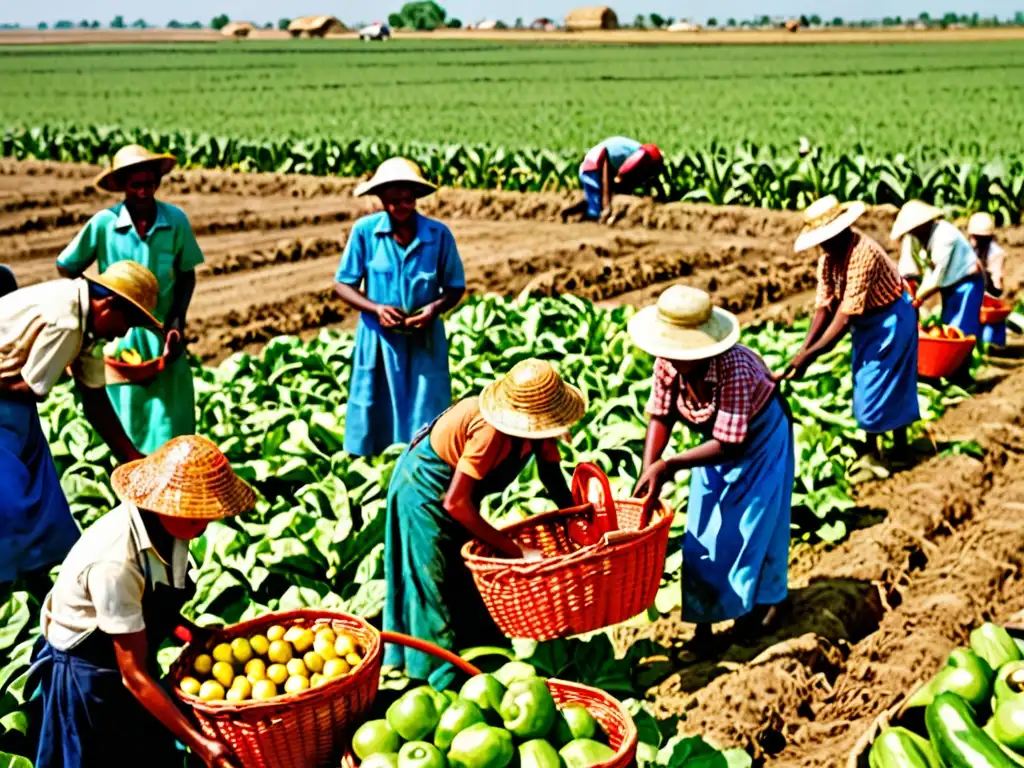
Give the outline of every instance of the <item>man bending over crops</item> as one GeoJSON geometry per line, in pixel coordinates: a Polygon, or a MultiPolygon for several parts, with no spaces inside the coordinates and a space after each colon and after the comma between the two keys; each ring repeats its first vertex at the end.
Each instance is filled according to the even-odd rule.
{"type": "Polygon", "coordinates": [[[103,359],[95,356],[93,338],[114,339],[136,326],[160,327],[151,313],[157,302],[158,288],[155,276],[141,265],[126,262],[113,265],[94,279],[61,279],[16,290],[0,298],[0,476],[2,483],[0,501],[0,582],[7,582],[23,575],[49,589],[48,570],[64,557],[79,537],[36,408],[70,365],[87,419],[121,461],[142,457],[121,427],[102,388],[106,382],[103,359]]]}
{"type": "Polygon", "coordinates": [[[579,176],[585,195],[585,200],[562,210],[561,215],[564,223],[570,217],[583,214],[585,220],[607,221],[611,213],[611,200],[613,192],[630,193],[656,176],[663,170],[664,164],[660,150],[653,144],[641,145],[638,141],[623,137],[612,137],[601,142],[588,151],[580,167],[579,176]]]}

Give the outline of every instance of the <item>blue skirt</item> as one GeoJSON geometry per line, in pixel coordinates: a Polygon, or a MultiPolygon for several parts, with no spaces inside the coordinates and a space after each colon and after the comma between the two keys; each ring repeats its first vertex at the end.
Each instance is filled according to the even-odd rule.
{"type": "Polygon", "coordinates": [[[757,605],[774,605],[785,599],[788,593],[788,562],[790,535],[791,500],[795,464],[792,426],[777,398],[773,397],[751,423],[744,453],[740,458],[723,464],[695,468],[691,471],[687,522],[683,545],[683,619],[695,623],[712,623],[740,617],[748,613],[757,605]]]}
{"type": "Polygon", "coordinates": [[[983,275],[977,274],[961,281],[953,286],[941,289],[942,303],[941,319],[943,323],[957,328],[966,335],[973,335],[980,338],[981,333],[980,312],[983,302],[985,283],[983,275]]]}
{"type": "Polygon", "coordinates": [[[4,493],[0,494],[0,582],[12,581],[21,574],[61,563],[80,536],[80,531],[71,514],[67,500],[61,487],[54,462],[43,432],[36,404],[0,398],[0,476],[4,493]]]}
{"type": "Polygon", "coordinates": [[[595,219],[599,218],[602,212],[602,207],[603,199],[601,181],[601,175],[599,170],[585,171],[581,170],[579,176],[587,204],[587,210],[588,216],[595,219]]]}
{"type": "Polygon", "coordinates": [[[986,324],[982,326],[981,335],[981,340],[987,344],[1003,347],[1006,346],[1007,331],[1005,322],[996,324],[986,324]]]}
{"type": "Polygon", "coordinates": [[[902,297],[889,306],[851,318],[853,388],[853,411],[859,426],[868,433],[879,434],[907,426],[920,418],[917,388],[918,329],[917,316],[908,294],[904,293],[902,297]]]}

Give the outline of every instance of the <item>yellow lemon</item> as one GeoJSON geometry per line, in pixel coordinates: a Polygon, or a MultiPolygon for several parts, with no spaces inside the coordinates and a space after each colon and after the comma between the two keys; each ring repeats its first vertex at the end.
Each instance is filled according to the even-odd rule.
{"type": "Polygon", "coordinates": [[[315,638],[318,640],[322,640],[329,643],[333,646],[336,641],[336,633],[329,627],[324,627],[322,628],[318,628],[315,633],[315,638]]]}
{"type": "Polygon", "coordinates": [[[278,685],[282,684],[287,680],[289,675],[287,669],[284,664],[273,664],[267,668],[266,673],[269,680],[278,685]]]}
{"type": "Polygon", "coordinates": [[[213,660],[210,655],[205,654],[201,654],[194,660],[193,668],[195,672],[202,676],[209,675],[212,669],[213,664],[213,660]]]}
{"type": "Polygon", "coordinates": [[[248,698],[251,694],[252,690],[252,686],[249,680],[243,676],[237,676],[234,680],[231,686],[232,690],[237,689],[244,692],[244,698],[248,698]]]}
{"type": "Polygon", "coordinates": [[[214,648],[212,654],[214,660],[220,662],[226,662],[230,663],[233,659],[231,647],[228,643],[221,643],[214,648]]]}
{"type": "Polygon", "coordinates": [[[253,656],[253,650],[249,641],[244,638],[237,638],[232,641],[231,646],[232,654],[235,662],[245,665],[253,656]]]}
{"type": "Polygon", "coordinates": [[[192,677],[183,677],[180,683],[180,689],[184,692],[190,695],[195,696],[199,694],[201,687],[200,681],[192,677]]]}
{"type": "Polygon", "coordinates": [[[140,365],[142,362],[142,356],[137,350],[131,349],[126,349],[121,352],[121,358],[122,362],[132,365],[140,365]]]}
{"type": "Polygon", "coordinates": [[[225,700],[230,703],[236,703],[244,701],[248,698],[248,692],[240,688],[234,687],[226,692],[225,700]]]}
{"type": "Polygon", "coordinates": [[[274,625],[267,630],[266,635],[267,640],[272,643],[283,639],[286,633],[285,628],[279,625],[274,625]]]}
{"type": "Polygon", "coordinates": [[[335,642],[333,638],[333,633],[331,633],[331,639],[325,636],[317,635],[313,647],[313,651],[319,655],[322,659],[327,660],[337,658],[337,653],[334,646],[335,642]]]}
{"type": "Polygon", "coordinates": [[[360,664],[362,660],[360,656],[356,653],[350,653],[345,656],[345,660],[350,666],[354,668],[360,664]]]}
{"type": "Polygon", "coordinates": [[[338,656],[339,657],[343,658],[349,654],[353,653],[358,649],[354,639],[349,635],[343,634],[338,636],[335,645],[335,650],[338,656]]]}
{"type": "Polygon", "coordinates": [[[314,673],[310,679],[310,684],[312,688],[316,688],[321,686],[330,681],[330,679],[319,673],[314,673]]]}
{"type": "Polygon", "coordinates": [[[274,682],[267,680],[261,680],[254,684],[252,690],[252,698],[255,700],[264,700],[272,698],[277,695],[277,690],[274,682]]]}
{"type": "Polygon", "coordinates": [[[302,634],[303,628],[297,625],[289,627],[282,639],[287,642],[292,643],[302,634]]]}
{"type": "Polygon", "coordinates": [[[303,662],[303,660],[298,658],[294,658],[287,663],[286,667],[290,676],[303,676],[308,678],[310,673],[303,662]]]}
{"type": "Polygon", "coordinates": [[[234,679],[234,668],[230,663],[219,661],[213,665],[212,672],[212,677],[224,687],[229,687],[234,679]]]}
{"type": "Polygon", "coordinates": [[[271,642],[268,652],[268,657],[272,663],[285,664],[292,658],[293,654],[292,646],[285,641],[281,640],[271,642]]]}
{"type": "Polygon", "coordinates": [[[289,677],[285,684],[285,692],[291,694],[298,693],[307,690],[310,686],[310,682],[308,678],[300,675],[294,675],[289,677]]]}
{"type": "Polygon", "coordinates": [[[299,627],[292,627],[286,634],[284,640],[291,643],[299,654],[307,652],[313,645],[315,639],[312,630],[299,627]]]}
{"type": "Polygon", "coordinates": [[[224,701],[225,693],[224,687],[218,682],[212,680],[208,680],[202,684],[199,693],[199,698],[205,701],[224,701]]]}
{"type": "Polygon", "coordinates": [[[303,655],[303,662],[305,666],[310,672],[319,673],[323,670],[325,660],[318,654],[312,651],[310,651],[303,655]]]}
{"type": "Polygon", "coordinates": [[[323,670],[323,675],[328,678],[336,678],[346,675],[350,670],[348,663],[341,659],[330,659],[325,662],[323,670]]]}
{"type": "Polygon", "coordinates": [[[245,666],[245,674],[250,683],[254,683],[267,678],[267,669],[264,661],[260,659],[251,659],[245,666]]]}
{"type": "Polygon", "coordinates": [[[257,655],[264,656],[268,653],[270,641],[265,636],[261,635],[254,635],[248,640],[252,649],[257,655]]]}

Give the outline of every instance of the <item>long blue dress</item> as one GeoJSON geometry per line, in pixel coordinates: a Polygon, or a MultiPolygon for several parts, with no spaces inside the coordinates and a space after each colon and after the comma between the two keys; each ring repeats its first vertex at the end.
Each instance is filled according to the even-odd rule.
{"type": "MultiPolygon", "coordinates": [[[[375,315],[362,313],[358,324],[346,415],[344,448],[350,454],[373,457],[395,443],[408,443],[415,433],[451,406],[451,386],[448,358],[448,344],[442,319],[438,316],[426,329],[404,332],[383,329],[375,315]]],[[[336,281],[355,287],[365,284],[365,295],[375,303],[397,307],[410,313],[438,299],[445,288],[465,288],[465,275],[452,233],[443,223],[417,214],[417,237],[404,249],[395,241],[389,215],[383,212],[356,221],[336,274],[336,281]]]]}

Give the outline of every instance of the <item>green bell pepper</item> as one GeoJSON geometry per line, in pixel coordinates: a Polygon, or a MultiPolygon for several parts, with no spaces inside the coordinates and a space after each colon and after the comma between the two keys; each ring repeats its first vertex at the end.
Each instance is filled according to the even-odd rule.
{"type": "Polygon", "coordinates": [[[993,731],[998,742],[1017,752],[1024,752],[1024,697],[1018,697],[998,702],[992,719],[993,731]]]}
{"type": "Polygon", "coordinates": [[[955,693],[973,706],[981,706],[991,695],[994,673],[986,661],[971,650],[960,648],[951,652],[946,665],[931,681],[916,692],[907,704],[908,708],[920,706],[928,706],[940,693],[949,692],[955,693]]]}
{"type": "Polygon", "coordinates": [[[988,622],[973,630],[970,634],[970,646],[973,651],[986,661],[993,670],[997,670],[1007,663],[1023,660],[1022,654],[1005,628],[993,623],[988,622]]]}
{"type": "Polygon", "coordinates": [[[526,740],[544,738],[554,725],[557,712],[557,707],[544,679],[540,678],[534,678],[512,683],[503,697],[499,711],[506,729],[518,738],[526,740]]]}
{"type": "Polygon", "coordinates": [[[398,753],[377,753],[370,756],[361,762],[359,768],[398,768],[398,753]]]}
{"type": "Polygon", "coordinates": [[[552,735],[552,739],[558,746],[563,746],[573,740],[579,738],[596,740],[603,735],[596,720],[583,705],[570,705],[561,709],[558,713],[552,735]]]}
{"type": "Polygon", "coordinates": [[[1003,665],[997,672],[993,686],[993,694],[998,703],[1019,697],[1024,697],[1024,661],[1015,661],[1003,665]]]}
{"type": "Polygon", "coordinates": [[[941,764],[931,744],[924,738],[902,727],[893,727],[883,730],[873,742],[869,755],[869,768],[941,768],[941,764]]]}
{"type": "Polygon", "coordinates": [[[429,685],[423,685],[409,691],[408,694],[425,694],[430,696],[433,700],[437,714],[440,716],[449,706],[453,699],[447,696],[444,692],[438,691],[429,685]]]}
{"type": "Polygon", "coordinates": [[[607,745],[590,739],[575,739],[560,749],[559,754],[567,768],[585,768],[611,760],[616,757],[616,751],[607,745]]]}
{"type": "Polygon", "coordinates": [[[530,679],[538,677],[535,667],[533,665],[519,661],[510,661],[493,673],[493,676],[503,685],[507,687],[517,681],[530,679]]]}
{"type": "Polygon", "coordinates": [[[400,736],[390,725],[387,720],[380,719],[365,722],[353,734],[351,743],[353,751],[360,760],[364,760],[372,755],[380,753],[397,753],[400,746],[400,736]]]}
{"type": "Polygon", "coordinates": [[[482,723],[478,723],[463,730],[454,737],[448,755],[448,760],[452,768],[506,768],[515,755],[512,736],[508,731],[482,723]]]}
{"type": "Polygon", "coordinates": [[[407,741],[417,741],[432,733],[438,724],[439,718],[432,695],[421,690],[415,690],[406,693],[393,703],[386,712],[386,718],[392,729],[407,741]]]}
{"type": "Polygon", "coordinates": [[[561,768],[561,758],[551,743],[543,739],[534,739],[521,744],[518,749],[519,757],[519,768],[561,768]]]}
{"type": "Polygon", "coordinates": [[[421,741],[411,741],[402,746],[398,754],[398,768],[447,768],[447,761],[443,754],[432,744],[421,741]]]}
{"type": "Polygon", "coordinates": [[[938,693],[925,712],[925,722],[930,739],[940,760],[945,768],[1018,768],[1004,752],[998,743],[974,722],[974,712],[964,699],[952,692],[938,693]]]}
{"type": "Polygon", "coordinates": [[[1005,745],[1000,743],[996,737],[994,727],[994,716],[984,726],[983,731],[996,741],[1006,755],[1018,765],[1024,767],[1024,756],[1018,754],[1005,745]]]}
{"type": "Polygon", "coordinates": [[[442,714],[434,736],[434,743],[440,750],[448,750],[451,746],[453,740],[458,733],[473,725],[485,722],[485,718],[478,706],[468,699],[460,699],[455,702],[442,714]]]}
{"type": "Polygon", "coordinates": [[[466,699],[476,704],[487,719],[495,724],[501,723],[499,711],[506,689],[492,674],[480,674],[469,679],[463,686],[459,694],[459,698],[466,699]]]}

